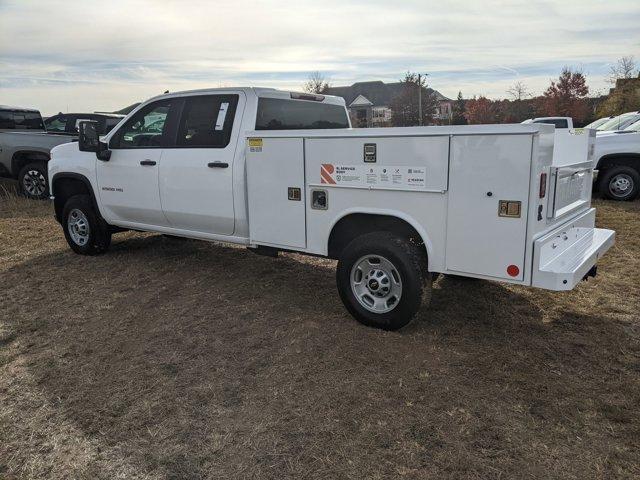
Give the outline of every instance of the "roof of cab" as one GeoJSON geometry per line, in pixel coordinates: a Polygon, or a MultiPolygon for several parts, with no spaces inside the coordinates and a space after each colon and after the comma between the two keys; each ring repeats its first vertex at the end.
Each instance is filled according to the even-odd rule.
{"type": "Polygon", "coordinates": [[[16,111],[34,113],[40,113],[39,110],[31,108],[18,107],[5,105],[0,105],[0,110],[11,111],[16,111]]]}
{"type": "MultiPolygon", "coordinates": [[[[224,87],[220,88],[211,88],[171,92],[156,96],[143,102],[145,104],[152,100],[182,96],[203,95],[207,94],[226,93],[242,91],[246,94],[254,95],[260,98],[279,98],[300,101],[315,101],[304,99],[295,99],[291,98],[291,94],[299,94],[302,92],[291,91],[265,87],[224,87]]],[[[323,98],[321,103],[345,106],[344,98],[330,95],[318,94],[323,98]]]]}

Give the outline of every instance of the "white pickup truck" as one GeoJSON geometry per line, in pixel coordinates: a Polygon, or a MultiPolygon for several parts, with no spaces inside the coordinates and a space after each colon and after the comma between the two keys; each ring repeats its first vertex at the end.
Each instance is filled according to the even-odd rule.
{"type": "Polygon", "coordinates": [[[440,273],[472,277],[556,290],[569,290],[595,271],[597,261],[614,242],[614,231],[594,228],[595,212],[590,206],[594,131],[556,131],[550,124],[443,127],[351,129],[342,98],[251,88],[203,90],[163,95],[143,103],[103,139],[98,137],[94,123],[81,123],[79,142],[54,148],[49,166],[49,176],[56,216],[72,249],[81,255],[105,252],[115,231],[133,229],[196,239],[241,244],[264,254],[292,251],[338,259],[337,284],[343,303],[353,316],[366,325],[392,330],[406,325],[430,296],[432,274],[440,273]]]}
{"type": "Polygon", "coordinates": [[[572,117],[536,117],[538,118],[528,119],[520,123],[523,124],[536,124],[541,123],[554,125],[556,129],[573,129],[574,127],[572,117]]]}

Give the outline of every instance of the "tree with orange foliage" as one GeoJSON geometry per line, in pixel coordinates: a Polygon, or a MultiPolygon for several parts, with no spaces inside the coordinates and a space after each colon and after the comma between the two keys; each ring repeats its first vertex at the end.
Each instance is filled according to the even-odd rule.
{"type": "Polygon", "coordinates": [[[569,67],[564,67],[559,77],[558,81],[551,81],[551,84],[540,99],[538,107],[538,116],[567,116],[572,117],[574,121],[580,123],[589,115],[589,106],[586,98],[589,92],[585,77],[581,71],[572,71],[569,67]]]}
{"type": "Polygon", "coordinates": [[[467,119],[468,124],[488,124],[499,123],[498,113],[495,102],[481,95],[480,97],[471,99],[466,101],[464,117],[467,119]]]}

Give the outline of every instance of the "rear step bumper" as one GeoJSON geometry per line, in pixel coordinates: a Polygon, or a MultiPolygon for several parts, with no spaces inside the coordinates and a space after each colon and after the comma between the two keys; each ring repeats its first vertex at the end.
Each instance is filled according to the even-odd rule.
{"type": "Polygon", "coordinates": [[[615,232],[607,229],[593,228],[593,214],[588,214],[535,241],[534,246],[534,264],[532,280],[532,286],[553,290],[570,290],[586,277],[595,275],[595,269],[598,259],[615,243],[615,232]]]}

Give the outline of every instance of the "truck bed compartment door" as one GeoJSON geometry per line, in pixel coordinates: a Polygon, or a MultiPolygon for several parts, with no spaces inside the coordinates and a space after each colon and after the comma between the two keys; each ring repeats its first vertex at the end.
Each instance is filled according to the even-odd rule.
{"type": "Polygon", "coordinates": [[[249,230],[251,243],[287,248],[306,248],[305,201],[304,150],[302,138],[249,138],[247,149],[247,175],[249,230]]]}
{"type": "Polygon", "coordinates": [[[522,281],[524,273],[527,215],[532,147],[532,137],[528,135],[479,135],[475,136],[454,136],[451,141],[451,154],[448,199],[446,265],[448,270],[522,281]]]}

